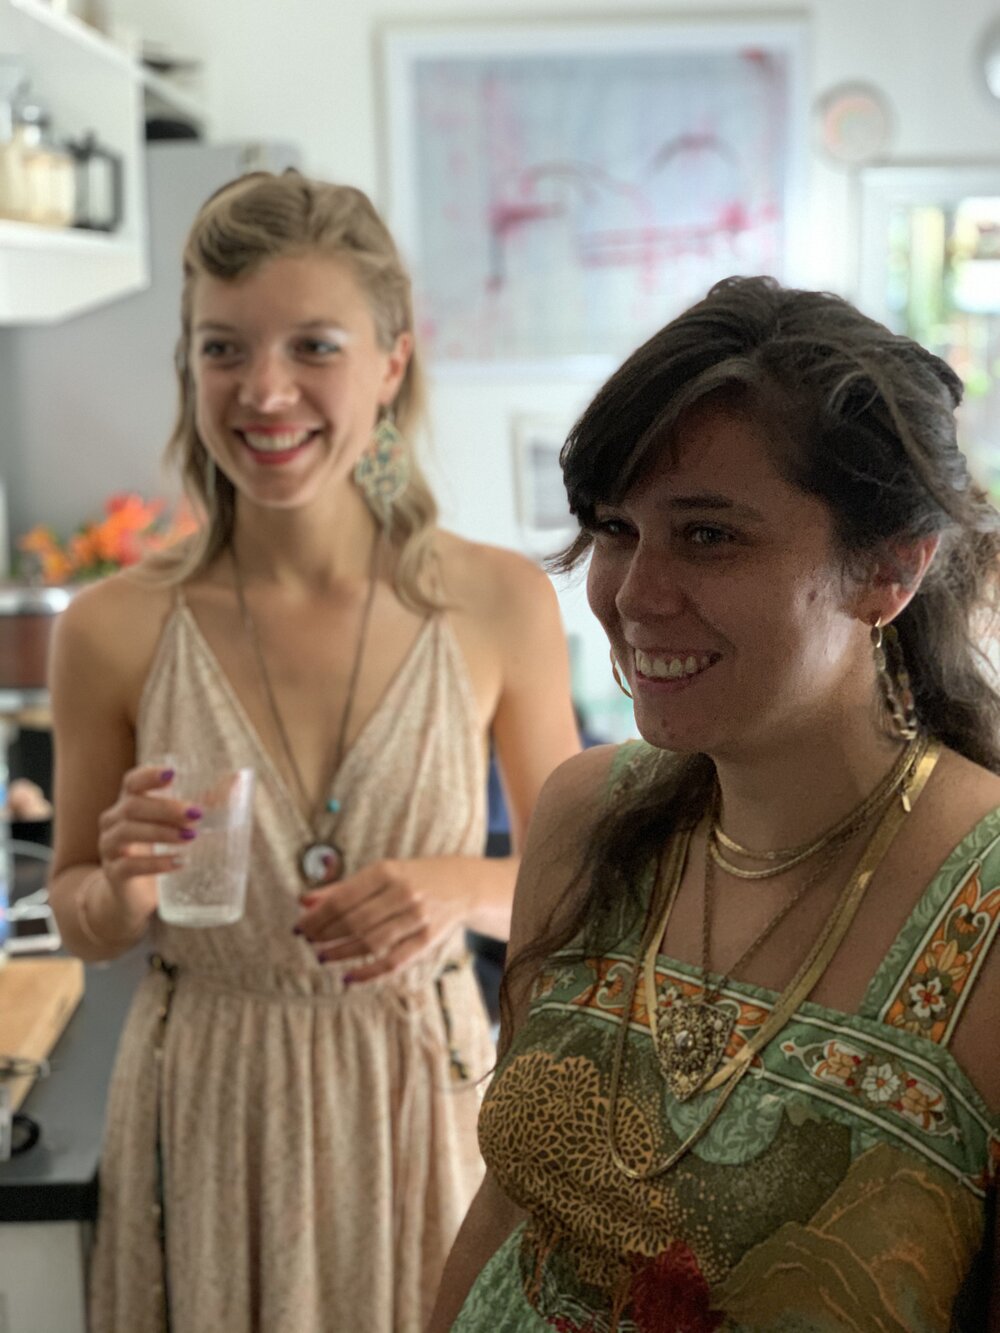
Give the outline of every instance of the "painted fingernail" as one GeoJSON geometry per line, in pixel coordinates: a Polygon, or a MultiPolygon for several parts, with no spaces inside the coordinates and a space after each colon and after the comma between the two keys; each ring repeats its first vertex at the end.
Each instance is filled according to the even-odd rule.
{"type": "Polygon", "coordinates": [[[198,807],[191,806],[185,810],[185,817],[191,820],[197,820],[202,818],[203,811],[198,807]]]}
{"type": "Polygon", "coordinates": [[[180,837],[182,840],[189,841],[195,839],[197,835],[195,830],[186,828],[185,828],[180,831],[180,837]]]}
{"type": "Polygon", "coordinates": [[[298,936],[304,936],[304,932],[302,928],[298,925],[297,925],[292,928],[293,935],[298,936]]]}
{"type": "Polygon", "coordinates": [[[345,974],[342,979],[345,985],[350,985],[356,982],[358,979],[355,974],[345,974]]]}
{"type": "Polygon", "coordinates": [[[163,769],[160,774],[160,780],[165,783],[171,781],[175,774],[173,769],[167,768],[169,769],[163,769]]]}

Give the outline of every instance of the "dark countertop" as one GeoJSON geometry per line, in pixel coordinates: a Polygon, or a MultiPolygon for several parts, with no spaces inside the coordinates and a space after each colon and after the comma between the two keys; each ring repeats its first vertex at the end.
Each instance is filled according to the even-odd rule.
{"type": "Polygon", "coordinates": [[[50,1076],[36,1082],[20,1109],[41,1125],[41,1139],[33,1148],[0,1164],[0,1222],[42,1222],[95,1219],[97,1207],[97,1178],[108,1085],[120,1033],[132,995],[147,966],[145,949],[138,948],[108,964],[86,964],[84,993],[79,1005],[50,1056],[50,1076]]]}

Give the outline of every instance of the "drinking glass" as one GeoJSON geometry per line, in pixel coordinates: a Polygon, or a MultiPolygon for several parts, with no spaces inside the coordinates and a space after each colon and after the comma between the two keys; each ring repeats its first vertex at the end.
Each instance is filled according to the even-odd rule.
{"type": "MultiPolygon", "coordinates": [[[[251,767],[222,771],[189,765],[175,756],[168,756],[163,765],[174,769],[174,778],[162,794],[199,808],[203,815],[193,826],[197,837],[183,845],[184,864],[180,869],[158,876],[159,916],[167,923],[188,927],[210,927],[231,924],[241,918],[244,908],[252,825],[252,813],[255,772],[251,767]]],[[[159,852],[178,852],[178,845],[157,847],[159,852]]]]}

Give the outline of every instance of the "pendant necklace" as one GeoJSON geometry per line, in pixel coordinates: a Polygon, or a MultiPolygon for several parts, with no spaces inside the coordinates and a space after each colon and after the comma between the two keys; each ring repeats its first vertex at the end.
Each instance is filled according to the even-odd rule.
{"type": "MultiPolygon", "coordinates": [[[[231,547],[235,589],[244,630],[251,647],[268,705],[311,837],[299,854],[298,867],[305,882],[311,886],[339,878],[344,871],[344,855],[338,844],[321,831],[326,815],[337,816],[342,810],[341,802],[330,796],[314,811],[281,714],[255,623],[247,605],[241,570],[234,547],[231,547]]],[[[372,540],[367,589],[345,701],[338,730],[330,782],[338,775],[344,757],[348,730],[362,664],[376,588],[382,534],[377,529],[372,540]]],[[[322,790],[330,790],[327,782],[322,790]]]]}
{"type": "MultiPolygon", "coordinates": [[[[672,986],[667,988],[664,1005],[658,1006],[653,971],[654,953],[647,957],[646,988],[650,1015],[655,1014],[655,1045],[661,1068],[674,1096],[683,1103],[700,1090],[722,1061],[735,1024],[736,1010],[731,1004],[718,1002],[729,977],[749,961],[800,901],[826,877],[840,852],[892,801],[926,750],[926,738],[918,738],[906,746],[885,780],[878,784],[872,793],[825,834],[806,848],[778,854],[792,858],[762,871],[743,871],[719,854],[716,840],[721,832],[718,825],[719,791],[715,792],[705,844],[701,964],[702,990],[689,997],[672,986]],[[816,864],[725,973],[711,982],[711,938],[715,866],[746,880],[772,877],[815,856],[816,864]]],[[[750,852],[726,838],[723,845],[760,860],[769,854],[750,852]]]]}
{"type": "MultiPolygon", "coordinates": [[[[640,977],[645,976],[648,985],[654,971],[658,947],[678,895],[691,837],[690,829],[672,837],[661,857],[655,881],[665,883],[662,914],[651,901],[646,929],[640,941],[613,1046],[606,1121],[607,1147],[615,1167],[630,1180],[645,1181],[667,1173],[709,1132],[758,1055],[780,1033],[802,1002],[811,994],[846,935],[876,871],[934,769],[942,748],[940,742],[922,738],[917,758],[905,782],[901,799],[887,803],[839,898],[793,978],[777,998],[767,1017],[731,1056],[710,1064],[696,1084],[701,1091],[718,1093],[700,1123],[662,1159],[633,1164],[624,1159],[616,1130],[628,1034],[635,1008],[640,977]]],[[[654,1047],[658,1055],[661,1044],[654,991],[649,1015],[654,1047]]],[[[776,923],[771,921],[764,931],[769,935],[776,923]]],[[[661,1055],[661,1067],[671,1083],[661,1055]]]]}

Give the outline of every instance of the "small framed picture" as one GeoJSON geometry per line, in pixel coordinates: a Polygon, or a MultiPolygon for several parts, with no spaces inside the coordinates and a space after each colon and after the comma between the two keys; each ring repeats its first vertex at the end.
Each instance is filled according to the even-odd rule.
{"type": "Polygon", "coordinates": [[[515,415],[512,424],[512,438],[517,516],[522,538],[527,549],[536,556],[552,555],[572,540],[578,530],[578,524],[570,511],[562,475],[560,455],[567,433],[567,423],[560,418],[537,415],[515,415]]]}

